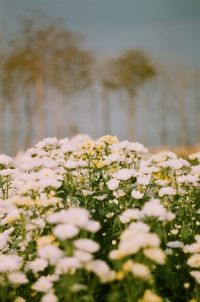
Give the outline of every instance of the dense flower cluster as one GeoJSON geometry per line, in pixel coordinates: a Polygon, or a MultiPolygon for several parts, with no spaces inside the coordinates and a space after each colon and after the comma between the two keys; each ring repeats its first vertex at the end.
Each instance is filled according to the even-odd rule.
{"type": "Polygon", "coordinates": [[[47,138],[37,144],[32,148],[14,158],[0,154],[0,298],[2,302],[60,302],[84,301],[133,302],[200,302],[200,152],[192,155],[187,159],[178,158],[173,152],[167,152],[151,155],[142,144],[125,141],[119,142],[116,137],[104,136],[95,141],[84,135],[80,135],[70,139],[47,138]]]}

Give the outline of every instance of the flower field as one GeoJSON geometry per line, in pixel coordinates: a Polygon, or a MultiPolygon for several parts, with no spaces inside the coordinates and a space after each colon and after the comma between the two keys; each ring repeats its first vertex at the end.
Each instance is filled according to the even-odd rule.
{"type": "Polygon", "coordinates": [[[95,141],[82,135],[70,139],[47,138],[37,144],[32,148],[14,158],[0,154],[0,302],[78,302],[118,302],[200,302],[200,151],[185,159],[180,158],[174,153],[166,151],[151,155],[142,144],[125,141],[120,142],[116,137],[104,136],[95,141]]]}

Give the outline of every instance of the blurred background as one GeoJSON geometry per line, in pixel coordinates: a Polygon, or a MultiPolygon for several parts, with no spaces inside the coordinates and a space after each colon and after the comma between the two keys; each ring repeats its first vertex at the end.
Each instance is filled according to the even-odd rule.
{"type": "Polygon", "coordinates": [[[172,146],[197,146],[200,141],[200,0],[47,0],[0,0],[0,153],[14,154],[29,147],[44,137],[70,137],[78,133],[86,133],[95,138],[107,134],[117,135],[121,139],[127,139],[140,142],[149,147],[172,146]]]}

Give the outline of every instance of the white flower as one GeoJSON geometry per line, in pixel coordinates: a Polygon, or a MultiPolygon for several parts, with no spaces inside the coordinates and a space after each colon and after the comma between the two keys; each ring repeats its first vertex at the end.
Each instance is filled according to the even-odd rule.
{"type": "Polygon", "coordinates": [[[133,143],[129,143],[127,146],[127,150],[136,152],[141,153],[146,153],[149,151],[144,147],[145,146],[137,142],[133,143]]]}
{"type": "Polygon", "coordinates": [[[40,186],[39,182],[38,182],[34,180],[32,181],[30,181],[26,183],[19,189],[19,193],[20,195],[27,194],[31,191],[38,191],[40,187],[40,186]]]}
{"type": "Polygon", "coordinates": [[[0,233],[0,250],[3,250],[6,246],[7,248],[7,245],[10,239],[10,236],[9,236],[14,230],[14,228],[11,228],[7,230],[2,233],[0,233]]]}
{"type": "Polygon", "coordinates": [[[89,253],[94,253],[98,251],[100,247],[98,243],[90,239],[78,239],[73,242],[74,246],[78,249],[89,253]]]}
{"type": "Polygon", "coordinates": [[[61,152],[65,154],[66,153],[73,152],[78,149],[77,148],[77,147],[72,144],[69,143],[65,144],[64,146],[64,143],[61,149],[61,152]]]}
{"type": "Polygon", "coordinates": [[[134,232],[139,233],[145,233],[149,232],[150,227],[146,224],[142,222],[135,222],[137,223],[132,223],[129,225],[129,229],[134,232]]]}
{"type": "Polygon", "coordinates": [[[64,166],[65,168],[70,169],[74,169],[78,166],[78,162],[77,161],[69,160],[64,164],[64,166]]]}
{"type": "Polygon", "coordinates": [[[58,142],[57,138],[53,137],[54,138],[48,138],[50,137],[46,138],[36,144],[35,147],[39,149],[42,149],[48,146],[56,146],[58,142]]]}
{"type": "Polygon", "coordinates": [[[94,194],[94,191],[88,190],[82,190],[83,197],[84,196],[90,196],[94,194]]]}
{"type": "Polygon", "coordinates": [[[147,248],[149,249],[145,249],[143,252],[146,257],[154,261],[159,264],[164,264],[165,262],[166,255],[165,254],[161,249],[157,248],[147,248]]]}
{"type": "Polygon", "coordinates": [[[134,262],[132,265],[131,270],[132,273],[137,277],[145,279],[149,279],[151,275],[150,272],[149,268],[146,265],[139,263],[134,262]]]}
{"type": "Polygon", "coordinates": [[[109,164],[115,162],[119,162],[124,160],[125,159],[121,156],[120,155],[119,153],[114,153],[109,155],[108,155],[106,159],[105,160],[106,164],[109,164]]]}
{"type": "Polygon", "coordinates": [[[146,216],[151,216],[160,217],[165,215],[166,211],[164,207],[160,202],[161,201],[157,199],[153,199],[149,201],[144,204],[142,211],[146,216]]]}
{"type": "Polygon", "coordinates": [[[173,168],[174,170],[178,170],[184,167],[186,167],[190,166],[189,162],[188,162],[185,160],[181,158],[177,159],[170,159],[166,161],[161,164],[160,165],[165,168],[173,168]]]}
{"type": "Polygon", "coordinates": [[[15,171],[14,169],[3,169],[5,170],[0,170],[0,176],[9,176],[14,175],[15,171]]]}
{"type": "Polygon", "coordinates": [[[103,194],[105,195],[98,196],[94,196],[94,198],[100,201],[102,201],[106,199],[107,198],[107,194],[103,194]]]}
{"type": "Polygon", "coordinates": [[[63,240],[75,237],[79,232],[79,230],[75,225],[71,224],[60,224],[56,226],[53,230],[53,234],[58,238],[61,240],[63,240]]]}
{"type": "Polygon", "coordinates": [[[89,213],[86,209],[82,208],[71,208],[67,210],[63,210],[59,212],[54,213],[51,215],[47,217],[47,222],[48,222],[52,224],[56,224],[61,223],[65,224],[66,223],[73,224],[77,226],[81,227],[85,226],[88,222],[89,218],[89,213]]]}
{"type": "Polygon", "coordinates": [[[198,243],[194,243],[190,245],[185,245],[184,248],[184,252],[187,253],[196,253],[200,252],[200,242],[196,242],[198,243]]]}
{"type": "Polygon", "coordinates": [[[12,158],[6,155],[2,154],[1,156],[0,154],[0,165],[5,165],[6,166],[10,164],[12,160],[12,158]]]}
{"type": "Polygon", "coordinates": [[[74,253],[74,255],[79,261],[84,262],[88,262],[92,260],[93,259],[93,255],[87,252],[86,252],[79,250],[75,250],[74,253]]]}
{"type": "Polygon", "coordinates": [[[187,262],[188,265],[195,268],[200,268],[200,253],[196,254],[195,254],[190,257],[187,262]]]}
{"type": "Polygon", "coordinates": [[[177,182],[181,184],[184,183],[189,183],[194,185],[195,183],[199,181],[199,177],[195,175],[191,175],[190,174],[186,175],[182,175],[178,177],[177,178],[177,182]]]}
{"type": "Polygon", "coordinates": [[[26,265],[26,269],[28,270],[32,270],[32,272],[36,274],[37,272],[42,271],[48,266],[48,261],[46,259],[36,258],[36,259],[30,262],[26,265]]]}
{"type": "Polygon", "coordinates": [[[129,145],[129,141],[125,140],[126,141],[119,142],[111,145],[110,148],[112,151],[119,151],[125,149],[127,149],[125,148],[129,145]]]}
{"type": "Polygon", "coordinates": [[[171,241],[167,243],[167,247],[172,248],[183,248],[183,243],[179,241],[171,241]]]}
{"type": "Polygon", "coordinates": [[[90,142],[91,138],[89,135],[85,134],[78,134],[74,136],[73,136],[70,141],[72,143],[76,145],[77,144],[79,144],[84,143],[84,142],[89,140],[90,142]]]}
{"type": "Polygon", "coordinates": [[[45,168],[41,169],[40,171],[38,171],[36,175],[37,179],[50,178],[54,178],[56,176],[53,170],[49,168],[45,168]]]}
{"type": "Polygon", "coordinates": [[[57,268],[58,272],[67,273],[72,271],[72,272],[82,267],[81,266],[79,259],[78,259],[75,257],[65,257],[61,259],[60,259],[57,264],[57,268]]]}
{"type": "Polygon", "coordinates": [[[115,250],[111,251],[109,255],[110,259],[120,259],[128,255],[136,254],[141,248],[150,248],[150,247],[154,248],[158,248],[160,244],[160,240],[157,234],[151,233],[149,231],[149,226],[146,224],[142,222],[134,222],[136,223],[131,223],[123,232],[120,238],[120,241],[119,245],[118,250],[115,250]]]}
{"type": "MultiPolygon", "coordinates": [[[[60,198],[54,197],[48,197],[50,198],[42,197],[44,198],[36,199],[36,202],[37,206],[42,207],[47,207],[51,205],[56,206],[56,204],[61,204],[61,202],[62,202],[60,198]]],[[[42,195],[41,193],[40,197],[42,195]]]]}
{"type": "Polygon", "coordinates": [[[177,229],[173,229],[169,232],[173,235],[177,235],[179,232],[179,230],[177,229]]]}
{"type": "Polygon", "coordinates": [[[165,254],[168,255],[172,255],[173,254],[173,250],[171,248],[167,248],[166,250],[165,248],[165,254]]]}
{"type": "Polygon", "coordinates": [[[155,179],[155,184],[161,187],[162,187],[166,186],[169,182],[171,180],[165,180],[157,179],[156,181],[155,179]]]}
{"type": "Polygon", "coordinates": [[[38,253],[37,251],[39,257],[42,258],[49,260],[51,264],[53,264],[55,263],[62,257],[63,253],[58,247],[51,245],[47,245],[45,246],[44,246],[38,249],[38,253]]]}
{"type": "Polygon", "coordinates": [[[162,302],[163,300],[163,299],[152,291],[148,289],[146,289],[144,293],[141,301],[147,302],[145,301],[152,302],[162,302]]]}
{"type": "Polygon", "coordinates": [[[52,292],[49,292],[43,296],[41,300],[41,302],[57,302],[58,300],[57,296],[52,292]]]}
{"type": "Polygon", "coordinates": [[[105,261],[101,260],[94,260],[90,262],[89,262],[86,267],[87,270],[90,271],[94,272],[100,279],[102,283],[106,282],[111,281],[115,278],[115,272],[111,270],[110,269],[108,265],[105,261]]]}
{"type": "Polygon", "coordinates": [[[45,219],[39,218],[35,219],[33,219],[32,222],[34,224],[40,229],[43,229],[45,227],[46,223],[44,220],[45,219]]]}
{"type": "Polygon", "coordinates": [[[114,190],[113,195],[117,198],[118,198],[122,197],[126,195],[126,192],[124,190],[120,189],[119,189],[115,191],[114,190]]]}
{"type": "Polygon", "coordinates": [[[114,190],[118,189],[120,181],[119,183],[119,181],[115,179],[112,179],[108,181],[107,184],[107,185],[110,190],[114,190]]]}
{"type": "Polygon", "coordinates": [[[100,230],[101,226],[99,222],[98,221],[90,220],[83,226],[84,229],[92,233],[98,232],[100,230]]]}
{"type": "Polygon", "coordinates": [[[142,176],[138,176],[137,179],[137,184],[140,185],[146,186],[150,184],[150,180],[151,182],[150,176],[144,175],[142,176]]]}
{"type": "Polygon", "coordinates": [[[0,221],[0,225],[4,225],[14,222],[14,221],[19,219],[20,217],[20,212],[19,210],[14,208],[14,209],[9,211],[6,215],[5,218],[4,218],[0,221]]]}
{"type": "Polygon", "coordinates": [[[143,198],[144,194],[136,190],[132,190],[131,195],[134,199],[139,199],[143,198]]]}
{"type": "Polygon", "coordinates": [[[160,189],[159,192],[159,196],[162,197],[165,195],[176,195],[176,190],[174,188],[170,187],[164,187],[160,189]]]}
{"type": "Polygon", "coordinates": [[[122,213],[119,217],[120,221],[123,223],[128,223],[132,220],[136,220],[140,218],[141,216],[141,214],[139,210],[137,209],[128,209],[122,213]]]}
{"type": "Polygon", "coordinates": [[[117,172],[113,174],[113,177],[118,180],[127,180],[134,176],[135,176],[135,171],[130,169],[122,168],[124,169],[122,169],[117,172]]]}
{"type": "MultiPolygon", "coordinates": [[[[193,174],[195,174],[200,175],[200,163],[199,165],[193,166],[191,167],[192,173],[193,174]]],[[[12,169],[11,171],[13,171],[12,169]]]]}
{"type": "Polygon", "coordinates": [[[196,281],[196,282],[200,284],[200,271],[191,271],[190,274],[196,281]]]}
{"type": "Polygon", "coordinates": [[[19,256],[15,255],[0,255],[0,272],[2,273],[15,271],[19,270],[22,264],[22,260],[19,256]]]}
{"type": "Polygon", "coordinates": [[[170,151],[164,151],[162,152],[156,153],[155,155],[151,156],[151,159],[152,161],[157,163],[165,161],[170,158],[172,159],[176,159],[177,157],[178,156],[174,153],[170,151]]]}
{"type": "Polygon", "coordinates": [[[13,301],[16,302],[25,302],[27,301],[23,298],[19,296],[13,301]]]}
{"type": "Polygon", "coordinates": [[[161,220],[165,220],[169,221],[175,218],[175,215],[172,213],[167,211],[163,205],[161,203],[159,199],[153,199],[145,203],[143,207],[142,212],[145,216],[149,216],[156,217],[160,218],[161,220]]]}
{"type": "Polygon", "coordinates": [[[54,178],[49,178],[51,177],[47,178],[40,179],[39,184],[39,186],[43,189],[48,188],[46,187],[59,188],[61,184],[61,182],[54,178]]]}
{"type": "Polygon", "coordinates": [[[195,160],[196,159],[200,160],[200,152],[199,152],[189,155],[189,159],[191,160],[195,160]]]}
{"type": "Polygon", "coordinates": [[[8,276],[9,281],[14,284],[24,284],[28,282],[28,280],[25,274],[20,271],[16,271],[16,272],[9,273],[8,276]]]}
{"type": "Polygon", "coordinates": [[[196,236],[195,234],[195,240],[198,241],[196,242],[200,244],[200,235],[198,233],[196,236]]]}
{"type": "Polygon", "coordinates": [[[46,276],[44,276],[40,277],[32,286],[32,289],[39,292],[47,292],[51,289],[53,285],[51,281],[49,280],[48,276],[44,277],[46,276]]]}
{"type": "Polygon", "coordinates": [[[55,274],[49,275],[46,276],[50,282],[55,282],[59,280],[59,278],[58,274],[54,273],[55,274]]]}

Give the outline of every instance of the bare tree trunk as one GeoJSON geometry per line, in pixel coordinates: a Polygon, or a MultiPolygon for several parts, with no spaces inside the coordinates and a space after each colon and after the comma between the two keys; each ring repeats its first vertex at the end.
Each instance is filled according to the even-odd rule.
{"type": "Polygon", "coordinates": [[[75,96],[70,94],[66,96],[65,102],[63,110],[65,116],[64,121],[65,121],[64,126],[64,137],[68,137],[70,138],[78,133],[78,129],[76,125],[73,121],[73,103],[75,100],[75,96]]]}
{"type": "Polygon", "coordinates": [[[68,137],[67,136],[71,138],[73,134],[72,124],[73,124],[72,118],[72,114],[71,110],[72,102],[71,96],[67,96],[65,108],[66,108],[66,113],[65,111],[66,117],[65,122],[66,120],[66,122],[64,126],[64,132],[67,134],[64,136],[68,137]]]}
{"type": "Polygon", "coordinates": [[[196,131],[197,135],[196,140],[197,138],[197,143],[200,143],[200,85],[199,87],[200,83],[200,70],[197,70],[196,75],[195,73],[196,81],[196,131]]]}
{"type": "Polygon", "coordinates": [[[108,96],[108,92],[104,90],[103,89],[102,96],[102,115],[103,119],[102,117],[103,125],[103,133],[104,135],[109,134],[110,134],[111,130],[110,123],[110,101],[108,96]]]}
{"type": "Polygon", "coordinates": [[[0,154],[5,152],[4,149],[4,125],[3,121],[4,115],[4,102],[2,98],[0,98],[0,154]]]}
{"type": "MultiPolygon", "coordinates": [[[[97,93],[94,88],[95,87],[90,87],[89,91],[88,92],[88,98],[90,101],[90,110],[89,114],[90,114],[91,125],[96,125],[98,121],[97,118],[97,114],[96,114],[98,110],[97,107],[98,103],[97,98],[97,93]]],[[[97,133],[96,131],[96,127],[91,126],[91,133],[92,137],[96,137],[97,133]]]]}
{"type": "Polygon", "coordinates": [[[55,128],[56,136],[58,138],[63,138],[63,121],[64,123],[63,114],[63,106],[64,108],[63,104],[64,102],[62,101],[60,102],[59,102],[56,114],[55,121],[55,126],[56,130],[55,128]]]}
{"type": "Polygon", "coordinates": [[[197,129],[197,142],[200,143],[200,92],[197,96],[196,105],[196,121],[197,127],[196,125],[197,129]]]}
{"type": "Polygon", "coordinates": [[[19,110],[18,106],[19,104],[16,98],[14,97],[11,104],[11,114],[12,122],[11,141],[11,145],[12,151],[11,149],[12,154],[16,154],[17,151],[19,151],[19,127],[20,123],[19,118],[19,110]]]}
{"type": "Polygon", "coordinates": [[[178,97],[179,114],[180,120],[180,124],[181,128],[180,139],[182,145],[189,145],[188,129],[188,125],[186,109],[185,103],[186,87],[185,79],[184,79],[182,75],[180,79],[179,78],[180,84],[177,88],[179,90],[177,95],[178,97]]]}
{"type": "Polygon", "coordinates": [[[167,110],[166,105],[166,100],[167,102],[165,91],[163,91],[163,93],[161,95],[161,124],[160,130],[161,132],[161,144],[162,146],[166,146],[167,144],[167,135],[166,118],[166,114],[167,110]]]}
{"type": "Polygon", "coordinates": [[[188,145],[189,143],[188,139],[188,135],[187,131],[188,129],[186,113],[185,108],[185,101],[183,97],[179,97],[179,112],[180,116],[181,130],[181,134],[180,136],[182,145],[188,145]]]}
{"type": "Polygon", "coordinates": [[[35,83],[35,91],[36,103],[35,101],[36,107],[36,112],[38,119],[38,124],[36,130],[36,137],[37,139],[41,139],[44,138],[45,134],[45,120],[44,95],[44,82],[43,75],[41,74],[37,76],[35,83]]]}
{"type": "Polygon", "coordinates": [[[72,115],[73,117],[72,107],[73,103],[72,102],[73,100],[71,95],[69,94],[70,95],[63,94],[61,102],[60,112],[60,116],[58,121],[57,119],[56,132],[63,138],[70,137],[72,136],[77,132],[75,128],[77,127],[73,124],[72,115]]]}
{"type": "Polygon", "coordinates": [[[166,146],[167,144],[167,131],[166,127],[165,114],[164,110],[166,109],[162,108],[162,112],[161,117],[162,115],[161,131],[161,144],[162,146],[166,146]]]}
{"type": "Polygon", "coordinates": [[[59,99],[59,103],[57,109],[57,116],[55,117],[56,135],[59,138],[63,138],[67,136],[66,132],[66,128],[65,126],[67,121],[66,114],[66,100],[63,94],[61,97],[61,99],[59,99]]]}
{"type": "Polygon", "coordinates": [[[135,132],[136,127],[135,122],[135,101],[133,96],[129,95],[128,97],[127,116],[127,126],[128,138],[130,141],[134,141],[136,139],[135,134],[136,136],[136,130],[135,132]]]}
{"type": "Polygon", "coordinates": [[[168,118],[167,120],[169,110],[171,109],[169,103],[171,87],[170,86],[170,78],[167,70],[161,66],[159,68],[159,74],[157,78],[156,85],[157,89],[155,90],[155,87],[153,87],[153,90],[156,91],[158,96],[159,104],[157,105],[158,110],[160,109],[160,136],[160,142],[162,146],[166,146],[168,143],[168,135],[167,126],[168,118]]]}
{"type": "Polygon", "coordinates": [[[25,99],[25,106],[26,122],[25,139],[25,149],[30,148],[32,143],[32,139],[33,123],[33,116],[32,99],[31,100],[30,95],[27,93],[26,92],[25,99]]]}

